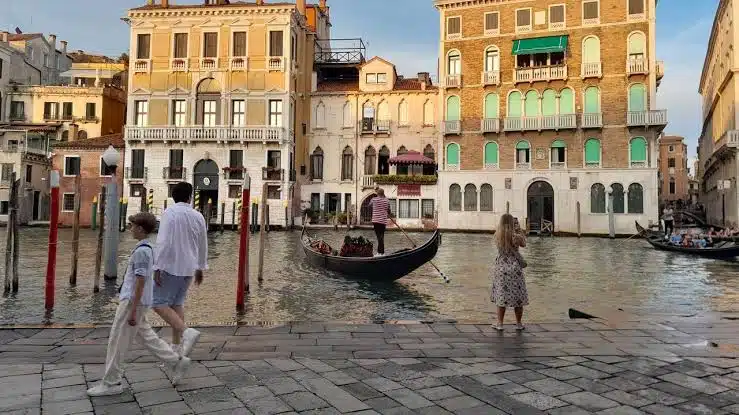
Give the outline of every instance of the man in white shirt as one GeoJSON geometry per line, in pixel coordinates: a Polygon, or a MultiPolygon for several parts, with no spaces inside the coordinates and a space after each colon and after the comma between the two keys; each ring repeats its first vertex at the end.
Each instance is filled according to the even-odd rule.
{"type": "Polygon", "coordinates": [[[200,336],[198,331],[185,325],[184,305],[188,289],[194,276],[196,286],[200,285],[203,278],[203,270],[207,269],[207,230],[204,216],[190,206],[190,199],[193,189],[192,185],[182,181],[174,186],[172,194],[175,204],[167,209],[162,215],[156,244],[157,252],[154,265],[155,281],[153,305],[154,309],[173,329],[173,345],[184,357],[189,354],[200,336]]]}

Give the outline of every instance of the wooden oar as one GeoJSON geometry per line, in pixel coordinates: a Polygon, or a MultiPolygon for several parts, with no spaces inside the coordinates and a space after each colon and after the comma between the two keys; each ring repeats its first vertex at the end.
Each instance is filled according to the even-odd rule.
{"type": "Polygon", "coordinates": [[[616,247],[617,248],[621,246],[627,241],[637,236],[641,235],[641,233],[635,233],[635,234],[626,239],[619,243],[616,247]]]}
{"type": "MultiPolygon", "coordinates": [[[[413,245],[413,249],[417,247],[417,245],[413,239],[407,234],[403,228],[399,226],[397,222],[392,218],[390,218],[390,219],[397,228],[401,230],[401,231],[405,236],[411,243],[413,245]]],[[[446,283],[450,283],[450,279],[432,262],[434,261],[429,261],[430,264],[434,267],[444,280],[446,283]]]]}

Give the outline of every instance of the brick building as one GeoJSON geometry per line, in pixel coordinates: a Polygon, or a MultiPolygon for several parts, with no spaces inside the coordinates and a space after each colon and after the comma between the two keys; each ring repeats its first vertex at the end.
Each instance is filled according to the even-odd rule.
{"type": "Polygon", "coordinates": [[[660,140],[659,167],[661,186],[660,202],[680,200],[684,202],[689,199],[688,187],[689,183],[688,154],[687,146],[684,142],[684,138],[677,136],[663,136],[660,140]]]}
{"type": "Polygon", "coordinates": [[[435,0],[440,16],[440,102],[442,125],[440,147],[444,149],[439,179],[440,228],[493,229],[502,213],[509,211],[536,230],[549,221],[558,232],[607,233],[609,228],[608,212],[613,209],[616,234],[632,234],[635,219],[646,223],[657,218],[657,141],[667,122],[667,113],[656,104],[656,90],[663,73],[662,63],[656,60],[655,41],[656,0],[511,0],[487,1],[435,0]]]}
{"type": "MultiPolygon", "coordinates": [[[[60,175],[60,209],[59,226],[72,226],[74,221],[75,185],[75,178],[76,174],[81,174],[81,186],[80,223],[82,227],[91,227],[92,209],[93,200],[97,197],[99,202],[101,188],[106,182],[112,179],[110,172],[102,160],[102,155],[109,146],[113,146],[121,155],[119,166],[123,166],[124,149],[125,145],[122,134],[113,134],[84,140],[78,140],[60,143],[55,146],[52,162],[54,170],[58,170],[60,175]]],[[[118,183],[118,188],[122,196],[123,184],[123,176],[118,167],[118,173],[115,177],[118,183]]]]}

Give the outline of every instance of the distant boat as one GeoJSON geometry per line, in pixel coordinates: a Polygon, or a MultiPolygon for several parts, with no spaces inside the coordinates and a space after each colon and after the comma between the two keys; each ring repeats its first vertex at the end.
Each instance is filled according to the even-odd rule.
{"type": "Polygon", "coordinates": [[[649,230],[642,227],[639,223],[635,221],[635,225],[638,233],[642,235],[647,241],[651,245],[656,249],[666,251],[676,252],[718,259],[731,259],[739,255],[739,245],[733,241],[716,241],[713,247],[699,248],[685,247],[672,244],[665,240],[663,233],[649,230]]]}

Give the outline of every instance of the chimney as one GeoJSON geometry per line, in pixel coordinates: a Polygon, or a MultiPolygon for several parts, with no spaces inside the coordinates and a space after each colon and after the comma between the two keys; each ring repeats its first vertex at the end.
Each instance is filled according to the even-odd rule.
{"type": "Polygon", "coordinates": [[[306,12],[306,4],[305,0],[297,0],[296,3],[297,8],[299,13],[304,16],[305,16],[306,12]]]}
{"type": "Polygon", "coordinates": [[[1,39],[3,43],[8,43],[8,32],[4,31],[1,34],[1,39]]]}
{"type": "Polygon", "coordinates": [[[76,141],[79,129],[78,131],[78,125],[74,123],[70,123],[69,125],[68,132],[68,140],[69,142],[76,141]]]}
{"type": "Polygon", "coordinates": [[[168,8],[169,6],[169,0],[161,0],[161,4],[163,8],[168,8]]]}
{"type": "Polygon", "coordinates": [[[147,0],[147,5],[152,5],[154,4],[154,0],[147,0]]]}
{"type": "Polygon", "coordinates": [[[62,57],[66,56],[67,54],[67,41],[64,40],[60,41],[60,42],[62,46],[62,57]]]}
{"type": "Polygon", "coordinates": [[[419,72],[417,75],[420,82],[430,83],[430,73],[428,72],[419,72]]]}
{"type": "Polygon", "coordinates": [[[256,4],[258,5],[262,5],[264,4],[264,0],[256,0],[256,4]]]}

